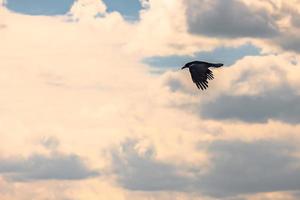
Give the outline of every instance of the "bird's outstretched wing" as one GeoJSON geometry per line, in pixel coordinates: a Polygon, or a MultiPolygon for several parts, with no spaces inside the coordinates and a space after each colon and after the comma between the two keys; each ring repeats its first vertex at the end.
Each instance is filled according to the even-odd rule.
{"type": "Polygon", "coordinates": [[[211,80],[215,78],[214,77],[213,74],[211,70],[207,69],[204,70],[203,68],[201,69],[194,67],[189,68],[189,69],[191,76],[191,77],[193,81],[199,89],[204,90],[208,88],[208,81],[207,79],[211,80]]]}

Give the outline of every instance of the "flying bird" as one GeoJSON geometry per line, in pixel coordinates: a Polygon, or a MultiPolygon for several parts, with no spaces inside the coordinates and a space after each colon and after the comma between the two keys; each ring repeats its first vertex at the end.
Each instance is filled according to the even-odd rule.
{"type": "Polygon", "coordinates": [[[211,63],[200,61],[194,61],[192,62],[187,63],[180,69],[188,68],[190,72],[192,80],[195,83],[198,88],[199,89],[204,90],[208,88],[208,80],[210,80],[214,79],[213,73],[212,72],[209,68],[209,67],[213,67],[217,68],[223,66],[223,64],[221,63],[211,63]]]}

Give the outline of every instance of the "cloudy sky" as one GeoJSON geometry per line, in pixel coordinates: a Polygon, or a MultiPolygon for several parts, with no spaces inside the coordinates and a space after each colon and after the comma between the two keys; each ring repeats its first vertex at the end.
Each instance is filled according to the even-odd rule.
{"type": "Polygon", "coordinates": [[[209,200],[295,200],[300,198],[300,19],[300,0],[66,0],[0,0],[0,93],[0,200],[46,199],[51,200],[209,200]],[[192,82],[188,71],[179,70],[189,60],[201,60],[224,63],[224,67],[214,70],[215,77],[207,91],[199,91],[192,82]]]}

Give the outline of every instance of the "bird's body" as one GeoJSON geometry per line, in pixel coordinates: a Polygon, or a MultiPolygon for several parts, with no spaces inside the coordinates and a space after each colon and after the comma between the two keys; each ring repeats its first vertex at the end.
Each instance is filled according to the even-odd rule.
{"type": "Polygon", "coordinates": [[[223,64],[219,63],[211,63],[200,61],[192,61],[194,62],[190,62],[184,65],[181,69],[188,68],[189,68],[190,73],[193,81],[196,85],[198,88],[203,90],[208,88],[208,81],[207,79],[211,80],[214,79],[213,73],[212,72],[209,68],[209,67],[213,67],[217,68],[223,66],[223,64]]]}

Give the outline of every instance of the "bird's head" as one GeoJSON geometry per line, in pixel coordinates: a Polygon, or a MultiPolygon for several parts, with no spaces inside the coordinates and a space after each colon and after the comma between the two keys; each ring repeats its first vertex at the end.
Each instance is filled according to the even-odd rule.
{"type": "Polygon", "coordinates": [[[189,68],[189,67],[186,63],[181,69],[189,68]]]}

